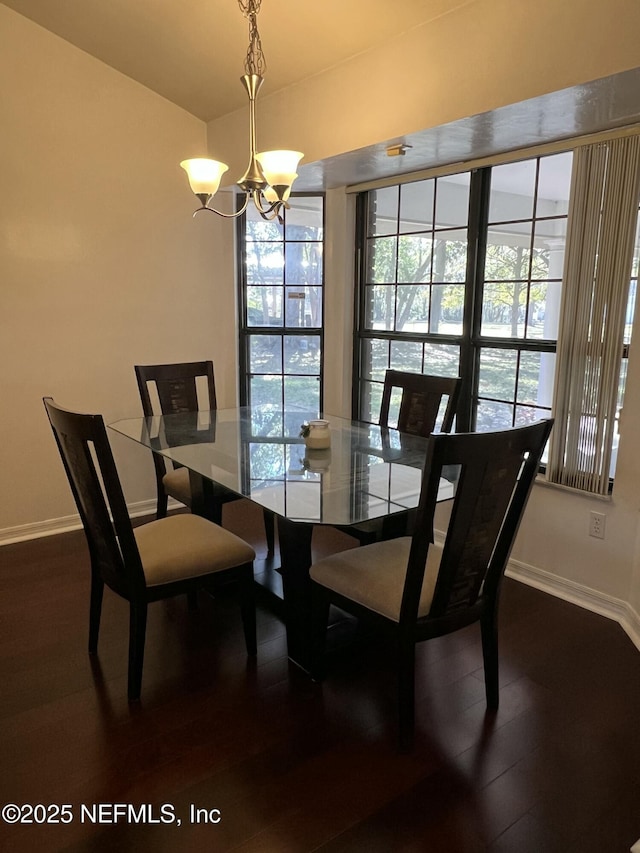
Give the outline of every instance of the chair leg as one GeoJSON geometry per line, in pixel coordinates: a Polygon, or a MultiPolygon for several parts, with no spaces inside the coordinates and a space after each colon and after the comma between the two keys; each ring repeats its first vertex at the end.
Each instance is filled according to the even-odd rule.
{"type": "Polygon", "coordinates": [[[94,655],[97,653],[97,649],[104,587],[104,583],[97,570],[92,568],[91,577],[89,638],[88,648],[89,654],[94,655]]]}
{"type": "Polygon", "coordinates": [[[130,602],[130,622],[128,676],[128,701],[134,701],[140,698],[142,678],[147,616],[147,602],[130,602]]]}
{"type": "Polygon", "coordinates": [[[161,482],[157,486],[157,507],[156,518],[158,519],[165,518],[167,514],[168,500],[168,496],[161,482]]]}
{"type": "Polygon", "coordinates": [[[241,613],[244,631],[247,654],[254,657],[257,653],[256,616],[253,565],[249,564],[248,566],[243,568],[240,583],[240,595],[241,613]]]}
{"type": "Polygon", "coordinates": [[[330,599],[323,587],[312,582],[311,607],[311,623],[310,627],[311,637],[311,648],[310,673],[313,680],[317,682],[322,681],[325,675],[325,652],[330,606],[330,599]]]}
{"type": "Polygon", "coordinates": [[[400,639],[398,645],[398,718],[399,722],[398,733],[398,748],[400,752],[409,752],[413,745],[415,725],[415,642],[412,637],[408,639],[400,639]]]}
{"type": "Polygon", "coordinates": [[[275,544],[275,519],[272,513],[265,509],[263,511],[264,523],[267,547],[267,556],[271,558],[274,554],[275,544]]]}
{"type": "Polygon", "coordinates": [[[481,619],[481,629],[485,682],[486,700],[488,709],[497,710],[499,703],[499,676],[497,608],[492,608],[485,613],[481,619]]]}

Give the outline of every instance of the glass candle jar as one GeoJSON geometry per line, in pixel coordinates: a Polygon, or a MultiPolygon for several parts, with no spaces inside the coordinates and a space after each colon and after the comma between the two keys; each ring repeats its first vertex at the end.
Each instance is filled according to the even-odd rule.
{"type": "Polygon", "coordinates": [[[317,420],[310,420],[308,433],[305,437],[305,443],[308,448],[313,449],[326,449],[330,447],[331,441],[331,435],[328,420],[319,419],[317,420]]]}

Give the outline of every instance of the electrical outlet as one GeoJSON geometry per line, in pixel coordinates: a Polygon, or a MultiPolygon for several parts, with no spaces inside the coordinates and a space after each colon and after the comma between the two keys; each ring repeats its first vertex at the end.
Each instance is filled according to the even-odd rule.
{"type": "Polygon", "coordinates": [[[606,518],[605,514],[596,512],[590,512],[589,531],[589,535],[596,538],[603,539],[605,538],[605,522],[606,518]]]}

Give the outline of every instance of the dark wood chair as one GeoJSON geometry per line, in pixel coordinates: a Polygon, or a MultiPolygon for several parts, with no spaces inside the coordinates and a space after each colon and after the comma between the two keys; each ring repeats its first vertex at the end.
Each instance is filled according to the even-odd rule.
{"type": "MultiPolygon", "coordinates": [[[[402,433],[427,437],[435,430],[439,413],[446,397],[446,402],[439,431],[449,433],[453,426],[460,394],[461,380],[457,378],[407,372],[388,369],[385,374],[379,419],[379,426],[388,429],[391,405],[395,389],[400,389],[401,394],[396,428],[402,433]]],[[[362,545],[404,534],[412,527],[415,512],[411,511],[381,520],[375,519],[345,528],[345,532],[357,539],[362,545]]]]}
{"type": "MultiPolygon", "coordinates": [[[[209,361],[154,365],[135,365],[135,372],[144,415],[167,414],[185,412],[196,412],[200,409],[216,410],[217,406],[213,362],[209,361]],[[155,387],[159,410],[154,409],[150,388],[155,387]],[[205,391],[200,404],[198,392],[198,379],[202,380],[205,391]]],[[[191,508],[191,493],[189,473],[186,468],[175,466],[161,455],[154,453],[153,458],[155,467],[157,494],[157,518],[166,517],[169,496],[191,508]]],[[[268,556],[272,556],[274,551],[275,523],[272,514],[264,509],[264,519],[268,556]]],[[[220,487],[217,493],[222,503],[237,500],[241,496],[220,487]]]]}
{"type": "Polygon", "coordinates": [[[499,432],[433,435],[430,440],[414,535],[385,541],[335,554],[312,565],[313,673],[320,679],[328,614],[331,602],[359,617],[372,619],[391,629],[397,644],[399,743],[403,750],[411,745],[414,728],[414,672],[416,643],[458,630],[479,620],[481,626],[487,707],[496,710],[499,700],[497,627],[499,595],[503,575],[553,421],[549,419],[532,425],[499,432]],[[443,546],[434,544],[433,521],[442,466],[460,466],[450,518],[443,546]]]}
{"type": "Polygon", "coordinates": [[[44,398],[44,403],[84,529],[90,555],[91,573],[89,653],[95,654],[97,649],[104,584],[129,602],[130,614],[128,678],[128,698],[133,701],[140,697],[148,603],[185,593],[195,595],[196,587],[213,577],[238,582],[247,653],[256,655],[256,622],[253,575],[254,549],[234,534],[199,516],[188,514],[178,514],[133,528],[130,519],[103,420],[100,415],[75,413],[58,407],[51,398],[44,398]]]}
{"type": "Polygon", "coordinates": [[[435,429],[443,398],[448,398],[439,431],[446,433],[451,431],[456,413],[460,391],[460,379],[456,378],[406,372],[388,369],[385,374],[379,420],[380,427],[388,427],[391,400],[395,388],[402,389],[397,424],[397,430],[408,434],[428,437],[435,429]]]}

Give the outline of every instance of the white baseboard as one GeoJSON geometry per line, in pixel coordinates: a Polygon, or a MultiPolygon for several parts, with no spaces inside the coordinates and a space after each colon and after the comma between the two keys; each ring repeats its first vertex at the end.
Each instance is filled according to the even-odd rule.
{"type": "Polygon", "coordinates": [[[566,601],[618,622],[636,647],[640,650],[640,616],[627,602],[516,560],[510,560],[506,572],[507,576],[566,601]]]}
{"type": "MultiPolygon", "coordinates": [[[[63,533],[80,529],[82,525],[78,513],[68,516],[0,529],[0,546],[63,533]]],[[[156,513],[156,500],[147,500],[128,505],[131,518],[156,513]]],[[[169,501],[169,508],[181,506],[178,502],[169,501]]]]}
{"type": "MultiPolygon", "coordinates": [[[[638,650],[640,650],[640,615],[631,607],[629,603],[593,589],[517,560],[510,559],[506,571],[507,576],[554,596],[617,622],[629,637],[638,650]]],[[[435,543],[442,547],[444,543],[444,532],[435,529],[434,535],[435,543]]]]}

